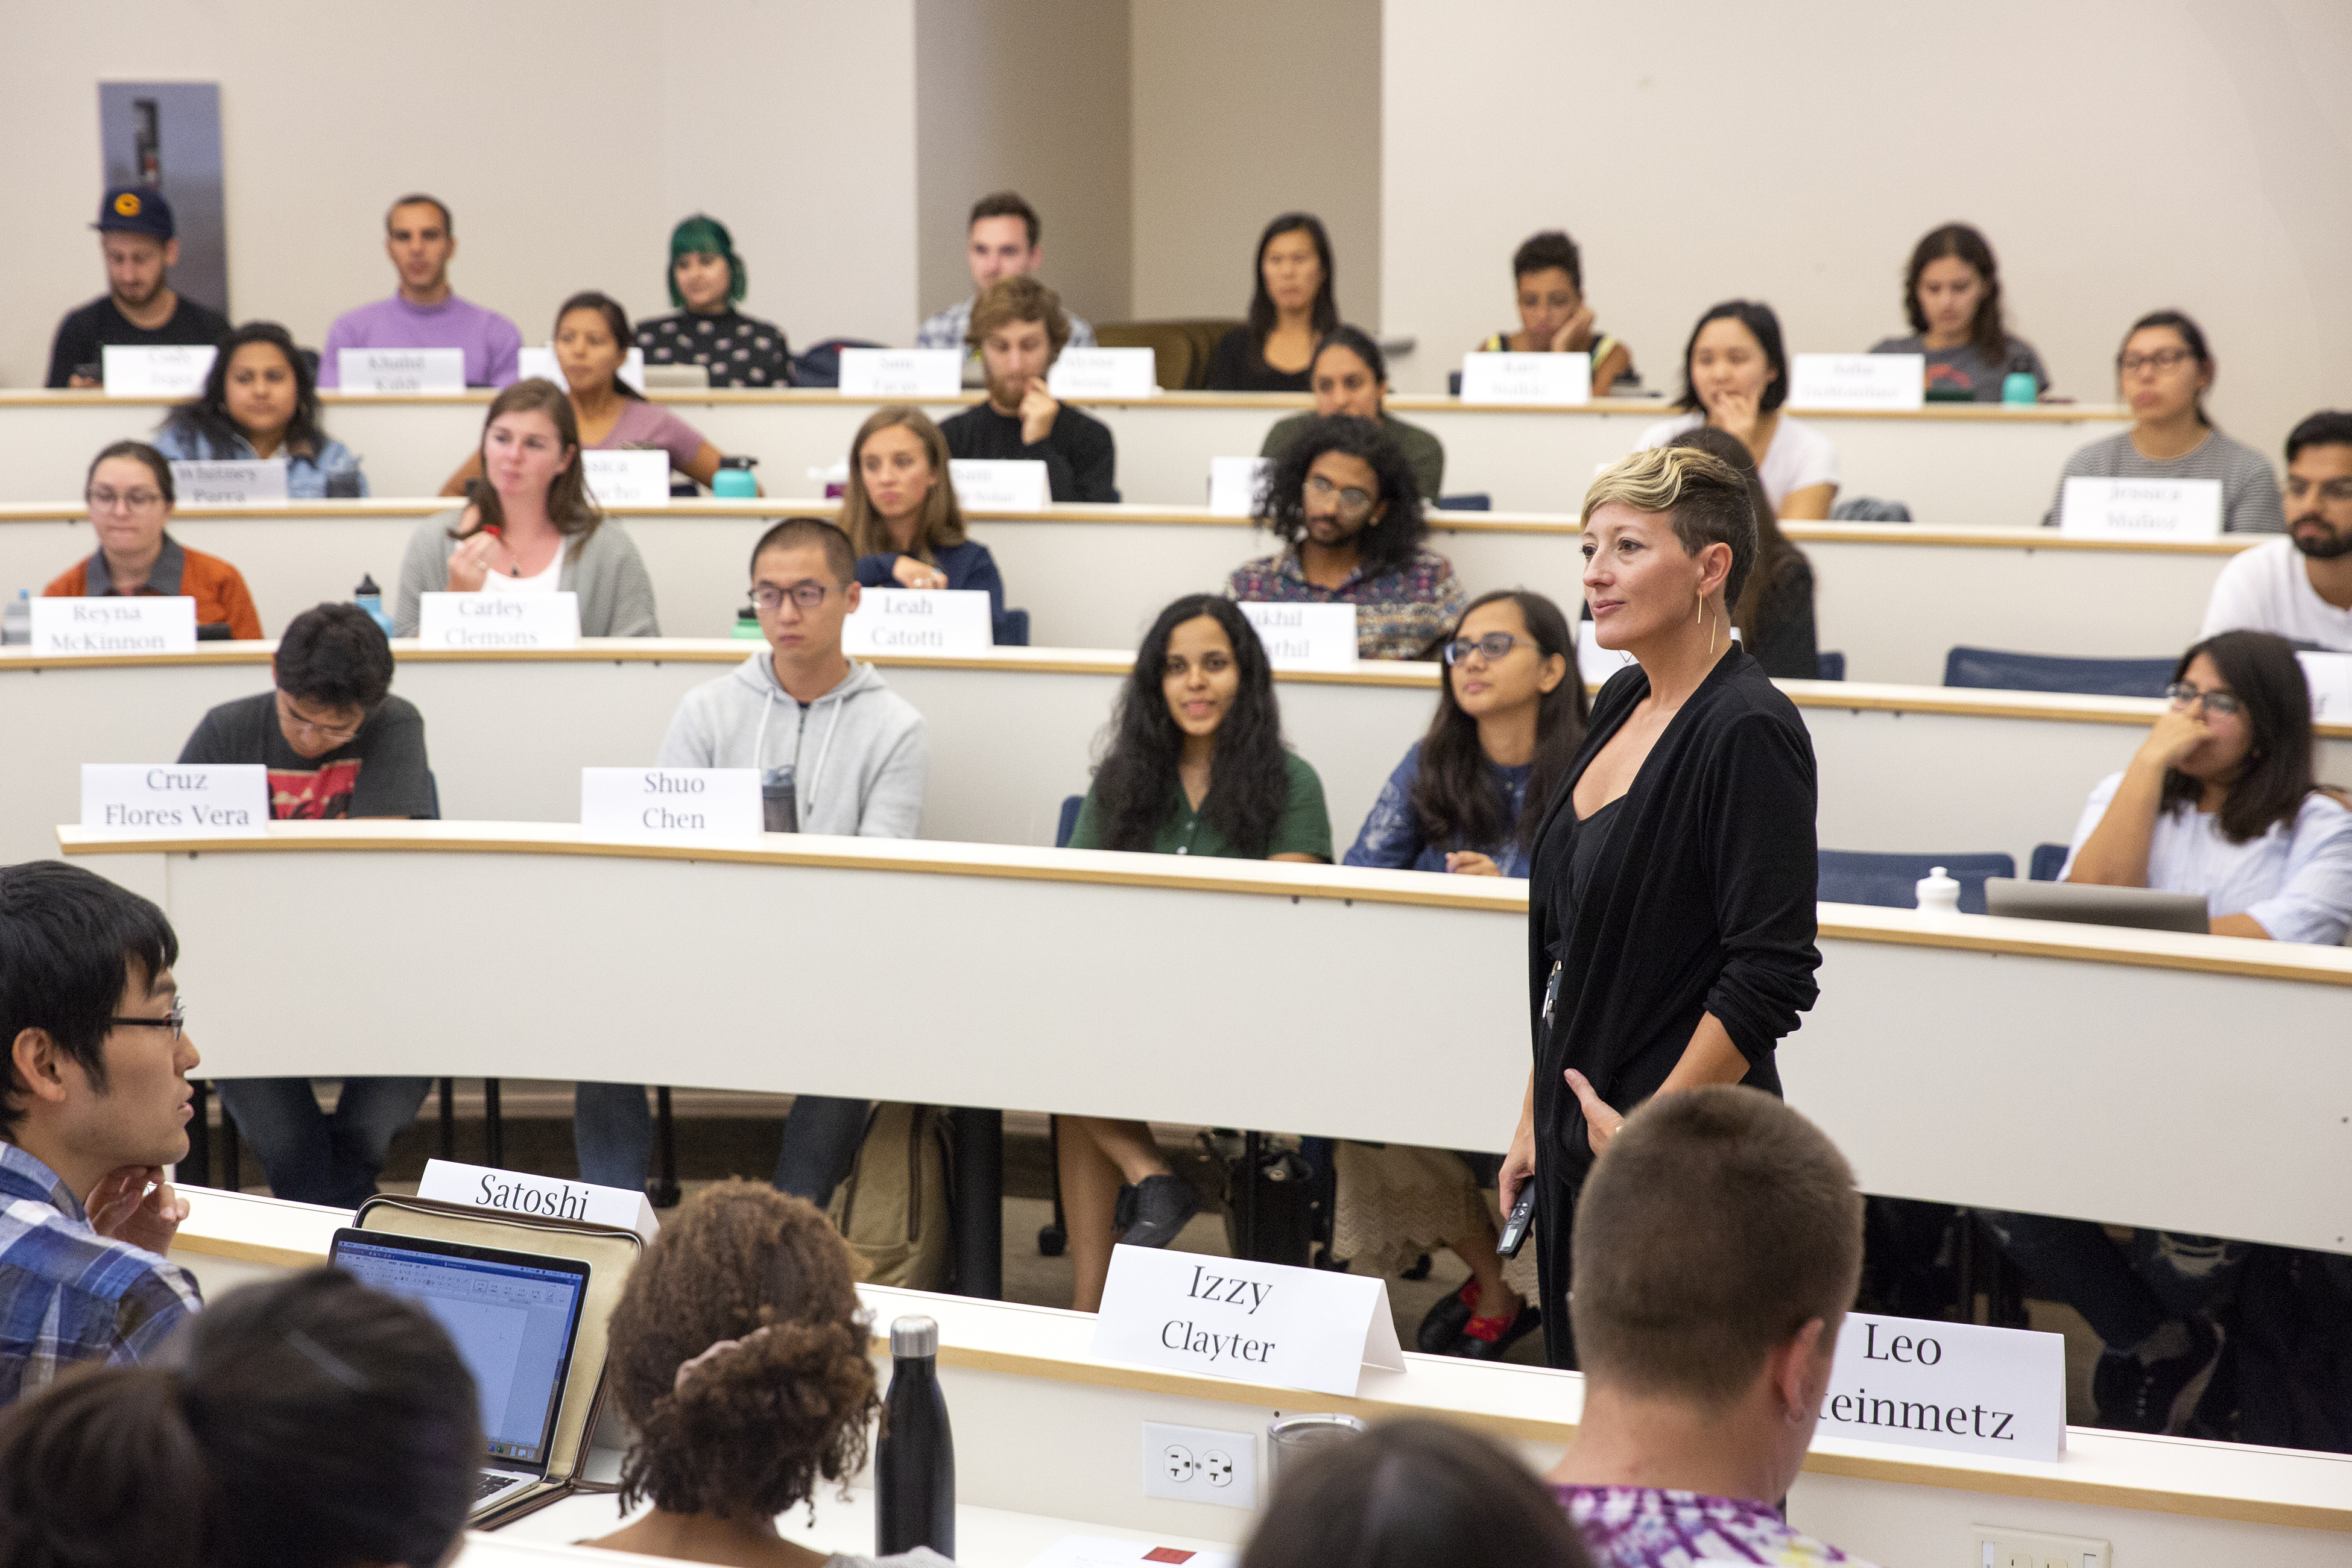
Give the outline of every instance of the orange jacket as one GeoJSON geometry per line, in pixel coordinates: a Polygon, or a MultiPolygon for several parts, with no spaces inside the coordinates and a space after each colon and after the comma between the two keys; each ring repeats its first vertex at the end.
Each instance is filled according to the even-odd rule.
{"type": "MultiPolygon", "coordinates": [[[[247,585],[235,567],[222,559],[182,547],[166,533],[163,552],[140,594],[147,596],[193,596],[198,626],[226,624],[236,640],[259,640],[265,634],[247,585]]],[[[48,584],[42,592],[45,597],[114,596],[118,591],[112,586],[102,552],[97,552],[48,584]]]]}

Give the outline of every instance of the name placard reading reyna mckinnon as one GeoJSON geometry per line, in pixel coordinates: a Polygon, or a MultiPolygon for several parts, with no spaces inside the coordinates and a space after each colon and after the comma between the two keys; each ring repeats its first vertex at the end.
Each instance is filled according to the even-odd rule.
{"type": "Polygon", "coordinates": [[[194,653],[197,642],[194,598],[185,595],[160,596],[133,595],[89,598],[42,597],[29,600],[31,648],[36,655],[60,656],[194,653]]]}
{"type": "Polygon", "coordinates": [[[1399,1372],[1405,1369],[1383,1280],[1378,1278],[1159,1249],[1115,1247],[1092,1347],[1094,1354],[1110,1359],[1352,1397],[1364,1364],[1399,1372]]]}

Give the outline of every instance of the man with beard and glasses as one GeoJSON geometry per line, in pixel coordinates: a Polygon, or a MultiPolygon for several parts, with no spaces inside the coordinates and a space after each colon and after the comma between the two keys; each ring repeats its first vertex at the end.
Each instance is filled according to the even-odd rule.
{"type": "Polygon", "coordinates": [[[2286,538],[2264,542],[2236,555],[2220,574],[2210,596],[2200,638],[2235,629],[2263,630],[2311,649],[2352,652],[2352,411],[2320,411],[2304,419],[2287,437],[2286,538]]]}
{"type": "Polygon", "coordinates": [[[173,214],[161,193],[141,186],[120,186],[106,192],[97,224],[110,291],[64,317],[55,336],[46,383],[47,388],[98,388],[102,382],[103,346],[201,346],[216,344],[231,329],[224,315],[179,294],[169,283],[169,269],[179,260],[173,214]]]}
{"type": "Polygon", "coordinates": [[[970,337],[985,364],[987,400],[941,422],[940,428],[952,458],[962,459],[1037,460],[1046,464],[1051,500],[1056,503],[1115,503],[1120,499],[1115,482],[1116,456],[1114,437],[1103,423],[1055,399],[1047,387],[1047,372],[1071,337],[1070,321],[1055,291],[1024,273],[990,284],[971,310],[970,337]]]}

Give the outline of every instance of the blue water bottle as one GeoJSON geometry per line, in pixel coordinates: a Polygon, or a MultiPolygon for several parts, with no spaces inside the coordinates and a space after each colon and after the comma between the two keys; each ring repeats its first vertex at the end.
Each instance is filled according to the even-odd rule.
{"type": "Polygon", "coordinates": [[[363,574],[362,582],[355,590],[353,603],[373,619],[389,639],[394,635],[394,622],[383,607],[381,591],[371,574],[363,574]]]}
{"type": "Polygon", "coordinates": [[[753,498],[759,494],[758,484],[750,470],[756,466],[756,458],[749,457],[730,456],[721,458],[719,467],[711,482],[711,492],[714,498],[753,498]]]}

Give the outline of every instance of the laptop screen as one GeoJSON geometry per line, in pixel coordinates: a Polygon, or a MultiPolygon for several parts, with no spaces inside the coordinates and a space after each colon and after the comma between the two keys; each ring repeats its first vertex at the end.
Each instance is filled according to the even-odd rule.
{"type": "Polygon", "coordinates": [[[585,1262],[345,1228],[337,1235],[330,1260],[365,1284],[423,1306],[448,1331],[476,1381],[489,1458],[510,1466],[544,1467],[590,1272],[585,1262]]]}

